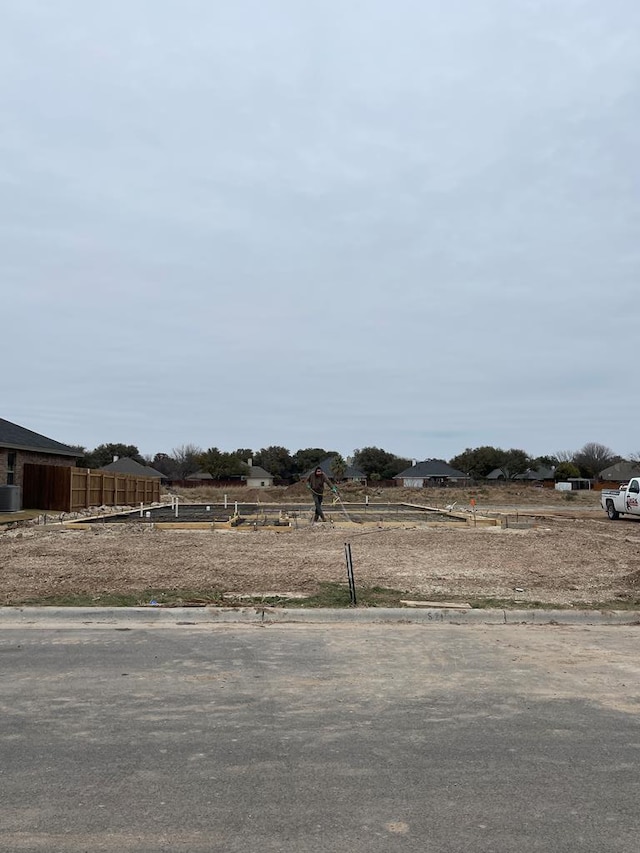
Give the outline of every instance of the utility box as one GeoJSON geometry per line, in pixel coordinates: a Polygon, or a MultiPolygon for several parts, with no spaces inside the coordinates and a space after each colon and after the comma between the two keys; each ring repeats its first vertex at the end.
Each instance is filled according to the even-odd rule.
{"type": "Polygon", "coordinates": [[[13,485],[0,486],[0,513],[20,512],[21,508],[21,491],[19,486],[13,485]]]}

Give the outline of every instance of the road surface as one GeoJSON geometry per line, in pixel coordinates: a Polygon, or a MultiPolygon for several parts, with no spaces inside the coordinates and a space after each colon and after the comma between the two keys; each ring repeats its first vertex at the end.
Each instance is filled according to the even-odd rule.
{"type": "Polygon", "coordinates": [[[640,842],[640,664],[638,627],[415,625],[129,625],[57,626],[0,626],[0,701],[2,716],[0,779],[0,850],[67,853],[189,851],[328,853],[387,853],[394,850],[432,853],[637,852],[640,842]]]}

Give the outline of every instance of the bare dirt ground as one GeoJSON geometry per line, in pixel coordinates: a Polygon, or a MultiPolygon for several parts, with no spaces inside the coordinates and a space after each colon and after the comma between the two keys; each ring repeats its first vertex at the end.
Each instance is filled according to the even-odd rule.
{"type": "MultiPolygon", "coordinates": [[[[409,597],[443,597],[461,600],[498,599],[515,605],[535,602],[564,606],[604,604],[610,607],[640,605],[640,521],[629,518],[610,523],[598,507],[598,494],[579,495],[569,503],[555,492],[524,487],[518,495],[514,489],[490,489],[490,495],[477,495],[477,505],[482,511],[515,514],[532,520],[531,529],[417,527],[410,529],[385,529],[367,533],[324,526],[305,526],[289,532],[249,531],[154,530],[147,527],[97,525],[88,531],[57,526],[17,528],[0,533],[0,604],[17,604],[28,600],[82,593],[98,599],[106,593],[134,593],[150,589],[218,590],[227,593],[315,593],[322,582],[345,582],[344,542],[351,541],[357,585],[399,589],[409,597]]],[[[413,501],[441,507],[455,499],[453,490],[408,492],[413,501]]],[[[457,500],[468,506],[470,493],[460,493],[457,500]]],[[[392,490],[392,500],[407,499],[399,490],[392,490]]]]}

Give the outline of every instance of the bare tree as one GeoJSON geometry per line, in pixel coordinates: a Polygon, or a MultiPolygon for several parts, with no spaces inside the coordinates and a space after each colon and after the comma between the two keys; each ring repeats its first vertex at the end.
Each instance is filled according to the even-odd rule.
{"type": "Polygon", "coordinates": [[[201,448],[193,444],[185,444],[172,450],[171,457],[175,474],[175,479],[182,480],[197,472],[201,466],[200,462],[203,452],[201,448]]]}
{"type": "Polygon", "coordinates": [[[592,477],[597,477],[602,470],[620,460],[620,457],[612,450],[606,446],[595,442],[589,442],[583,446],[580,450],[575,453],[573,463],[579,467],[583,476],[592,477]]]}
{"type": "Polygon", "coordinates": [[[575,451],[565,450],[561,450],[554,453],[555,458],[556,458],[558,463],[573,463],[575,455],[575,451]]]}

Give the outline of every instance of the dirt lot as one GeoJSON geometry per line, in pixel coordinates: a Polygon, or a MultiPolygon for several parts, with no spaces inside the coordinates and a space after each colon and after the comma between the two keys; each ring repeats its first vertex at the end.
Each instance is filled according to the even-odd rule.
{"type": "MultiPolygon", "coordinates": [[[[585,605],[640,606],[640,521],[623,519],[611,523],[597,507],[597,494],[579,496],[575,502],[560,501],[555,494],[526,488],[524,497],[505,489],[492,491],[492,503],[477,501],[484,512],[496,512],[498,506],[511,515],[531,519],[531,529],[425,527],[409,529],[384,529],[362,535],[358,529],[344,530],[327,526],[306,526],[285,533],[187,530],[176,531],[96,525],[92,530],[74,530],[58,526],[17,528],[0,533],[0,587],[3,605],[85,593],[99,603],[106,593],[139,593],[150,590],[216,590],[222,593],[315,593],[321,584],[345,582],[344,542],[351,541],[357,584],[362,587],[384,587],[401,590],[406,597],[449,598],[476,603],[492,599],[507,604],[538,602],[558,606],[585,605]]],[[[432,492],[429,504],[444,506],[442,498],[432,492]]],[[[468,504],[468,494],[459,497],[468,504]]]]}

